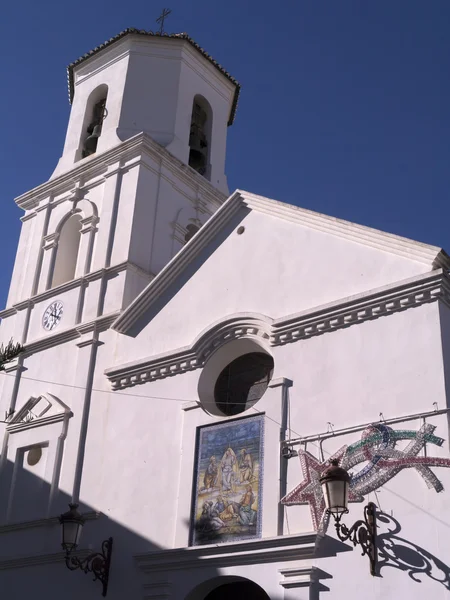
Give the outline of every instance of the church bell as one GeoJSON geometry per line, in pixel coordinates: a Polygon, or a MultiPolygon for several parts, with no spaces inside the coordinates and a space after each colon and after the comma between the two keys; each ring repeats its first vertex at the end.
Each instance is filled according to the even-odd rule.
{"type": "Polygon", "coordinates": [[[101,123],[94,126],[91,134],[85,139],[83,146],[83,157],[85,157],[95,153],[97,147],[98,139],[101,133],[101,123]]]}
{"type": "Polygon", "coordinates": [[[191,131],[189,142],[190,149],[189,160],[189,165],[198,172],[203,175],[206,169],[207,153],[207,144],[206,137],[200,129],[194,126],[191,131]]]}
{"type": "Polygon", "coordinates": [[[206,156],[201,151],[191,147],[189,155],[189,164],[192,168],[198,172],[203,175],[206,170],[206,156]]]}

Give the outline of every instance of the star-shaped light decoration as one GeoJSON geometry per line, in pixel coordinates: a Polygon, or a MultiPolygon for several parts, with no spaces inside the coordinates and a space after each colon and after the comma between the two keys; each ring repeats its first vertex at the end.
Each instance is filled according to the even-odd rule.
{"type": "MultiPolygon", "coordinates": [[[[327,461],[323,462],[318,461],[313,455],[306,451],[301,449],[298,453],[301,465],[304,480],[281,500],[282,504],[287,505],[292,505],[305,504],[309,503],[314,530],[318,531],[325,511],[325,502],[320,482],[321,475],[327,466],[335,459],[340,462],[347,450],[347,446],[343,446],[332,456],[327,461]]],[[[353,493],[349,490],[349,501],[354,502],[359,502],[363,501],[363,497],[353,493]]]]}
{"type": "Polygon", "coordinates": [[[442,446],[444,440],[434,435],[436,426],[424,423],[418,431],[408,430],[395,430],[381,423],[368,426],[362,433],[361,440],[349,446],[343,446],[332,456],[327,461],[321,462],[305,450],[299,450],[299,454],[304,480],[280,501],[285,505],[293,505],[309,503],[314,529],[320,532],[326,525],[324,519],[325,503],[320,483],[320,476],[333,459],[338,461],[343,468],[348,470],[360,464],[364,465],[358,472],[352,473],[349,489],[349,502],[361,502],[367,494],[376,490],[404,469],[414,467],[428,486],[438,492],[443,491],[443,486],[430,467],[443,467],[450,468],[450,459],[426,455],[418,456],[427,443],[442,446]],[[396,448],[397,442],[411,440],[404,450],[396,448]]]}

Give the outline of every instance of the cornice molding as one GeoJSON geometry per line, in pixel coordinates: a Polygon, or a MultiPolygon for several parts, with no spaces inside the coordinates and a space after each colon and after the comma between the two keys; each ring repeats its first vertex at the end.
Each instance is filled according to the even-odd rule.
{"type": "Polygon", "coordinates": [[[226,222],[241,209],[240,194],[235,192],[200,229],[199,234],[194,236],[157,275],[151,283],[143,290],[114,323],[113,328],[120,333],[126,333],[132,325],[160,296],[176,279],[181,272],[186,268],[211,241],[226,222]]]}
{"type": "Polygon", "coordinates": [[[35,212],[26,214],[20,217],[20,219],[23,223],[30,220],[35,217],[36,217],[38,213],[37,209],[35,212]]]}
{"type": "Polygon", "coordinates": [[[17,372],[21,373],[27,370],[23,365],[23,360],[21,354],[13,359],[9,362],[5,364],[3,368],[4,372],[9,373],[17,372]]]}
{"type": "MultiPolygon", "coordinates": [[[[62,552],[51,554],[44,554],[20,557],[6,560],[0,560],[0,570],[9,570],[17,568],[23,568],[47,564],[62,563],[66,561],[66,554],[62,552]]],[[[86,549],[77,550],[77,557],[84,560],[93,551],[86,549]]]]}
{"type": "Polygon", "coordinates": [[[81,223],[82,227],[80,231],[82,235],[83,234],[90,233],[97,230],[97,225],[99,221],[99,217],[95,215],[91,215],[91,216],[84,218],[86,219],[81,219],[81,223]]]}
{"type": "MultiPolygon", "coordinates": [[[[58,515],[53,517],[13,523],[4,525],[0,525],[0,535],[7,534],[11,532],[27,529],[54,526],[60,526],[59,517],[58,515]]],[[[97,520],[104,514],[99,511],[90,511],[88,512],[83,512],[83,516],[85,520],[97,520]]]]}
{"type": "Polygon", "coordinates": [[[283,387],[287,388],[292,387],[293,383],[291,379],[283,377],[278,377],[278,378],[270,380],[268,387],[271,388],[279,387],[283,387]]]}
{"type": "Polygon", "coordinates": [[[178,349],[176,351],[155,356],[125,364],[125,365],[106,370],[105,374],[111,382],[113,390],[135,385],[196,369],[202,366],[213,352],[220,346],[230,341],[244,337],[258,339],[262,342],[269,342],[271,320],[265,316],[249,313],[242,313],[222,320],[199,334],[191,346],[178,349]]]}
{"type": "Polygon", "coordinates": [[[50,335],[24,345],[23,357],[25,358],[30,355],[47,349],[54,346],[69,342],[76,339],[89,332],[100,332],[109,329],[119,313],[119,310],[114,312],[97,318],[89,322],[77,325],[68,329],[62,331],[56,334],[50,335]]]}
{"type": "MultiPolygon", "coordinates": [[[[137,555],[134,558],[137,568],[147,574],[160,573],[166,571],[182,570],[200,568],[221,568],[238,565],[245,565],[284,561],[295,561],[309,559],[316,556],[320,540],[317,533],[304,533],[304,534],[281,536],[273,538],[265,538],[243,542],[221,544],[154,551],[137,555]]],[[[336,544],[332,544],[332,549],[334,556],[336,552],[336,544]]]]}
{"type": "Polygon", "coordinates": [[[280,345],[332,331],[422,305],[439,299],[448,305],[450,301],[450,279],[440,268],[435,271],[350,297],[340,301],[324,305],[313,310],[305,311],[274,321],[271,334],[271,346],[280,345]]]}
{"type": "Polygon", "coordinates": [[[450,258],[445,251],[438,247],[427,244],[365,226],[319,213],[314,211],[291,205],[241,190],[237,190],[246,206],[269,215],[274,216],[320,231],[349,240],[362,245],[368,246],[428,265],[432,268],[439,268],[450,269],[450,258]]]}
{"type": "MultiPolygon", "coordinates": [[[[68,75],[69,98],[70,104],[73,98],[75,85],[74,78],[74,70],[85,61],[90,59],[95,55],[121,40],[127,36],[131,36],[145,40],[145,38],[154,40],[163,45],[176,43],[190,46],[192,56],[199,60],[198,53],[206,60],[206,65],[213,71],[223,77],[225,81],[234,88],[233,100],[231,105],[228,123],[229,127],[233,123],[237,107],[240,90],[240,86],[236,79],[229,74],[229,73],[186,33],[177,33],[169,34],[136,29],[137,28],[128,28],[111,38],[70,64],[67,69],[68,75]]],[[[113,60],[117,60],[116,56],[113,60]]]]}
{"type": "Polygon", "coordinates": [[[12,306],[0,311],[0,318],[12,316],[18,312],[52,297],[62,294],[67,291],[86,285],[90,282],[106,277],[112,276],[126,270],[130,270],[151,278],[155,276],[151,273],[147,272],[133,263],[126,261],[112,266],[88,273],[78,278],[39,293],[32,297],[17,303],[12,306]]]}
{"type": "Polygon", "coordinates": [[[67,412],[62,412],[51,416],[38,418],[34,420],[26,422],[18,423],[14,423],[6,427],[7,432],[11,434],[30,430],[38,427],[50,425],[67,420],[73,416],[73,412],[69,411],[67,412]]]}
{"type": "Polygon", "coordinates": [[[202,252],[237,212],[242,209],[253,210],[278,218],[345,239],[355,243],[367,246],[427,265],[431,269],[450,269],[450,258],[442,249],[359,225],[242,191],[237,189],[203,226],[197,235],[193,237],[159,273],[155,278],[122,313],[113,327],[116,331],[126,334],[132,326],[152,305],[190,263],[202,252]]]}
{"type": "Polygon", "coordinates": [[[52,233],[45,236],[44,235],[43,242],[43,249],[46,250],[52,249],[56,247],[58,243],[59,236],[59,232],[52,232],[52,233]]]}
{"type": "Polygon", "coordinates": [[[314,566],[309,567],[282,569],[278,572],[283,576],[283,580],[280,582],[280,586],[286,589],[308,588],[315,587],[317,591],[329,591],[328,587],[320,583],[320,579],[327,579],[332,578],[332,575],[314,566]]]}
{"type": "Polygon", "coordinates": [[[353,296],[309,310],[275,320],[263,315],[244,313],[226,317],[201,333],[190,346],[107,369],[105,373],[114,390],[125,388],[189,371],[202,367],[213,352],[222,345],[240,337],[253,338],[271,346],[282,345],[340,329],[439,300],[450,306],[450,279],[440,268],[429,273],[353,296]]]}
{"type": "Polygon", "coordinates": [[[140,133],[102,153],[95,154],[75,164],[72,169],[36,187],[15,199],[17,205],[24,210],[31,210],[37,208],[40,202],[50,196],[57,196],[65,193],[72,195],[74,188],[74,182],[81,180],[88,181],[98,176],[108,177],[115,173],[108,172],[108,168],[116,163],[121,163],[117,170],[125,172],[141,164],[141,157],[143,153],[150,155],[154,160],[159,161],[189,186],[194,189],[199,189],[201,193],[213,202],[221,204],[225,201],[226,197],[202,176],[174,156],[165,148],[160,145],[144,133],[140,133]],[[130,159],[138,158],[136,162],[129,164],[130,159]]]}
{"type": "Polygon", "coordinates": [[[158,581],[154,582],[143,584],[144,596],[143,595],[144,600],[160,600],[169,599],[172,597],[171,590],[172,586],[170,582],[166,581],[158,581]]]}

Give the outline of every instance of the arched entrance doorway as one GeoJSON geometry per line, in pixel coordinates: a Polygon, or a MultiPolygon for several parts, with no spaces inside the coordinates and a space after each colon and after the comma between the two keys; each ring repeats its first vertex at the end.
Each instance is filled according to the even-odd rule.
{"type": "Polygon", "coordinates": [[[206,595],[204,600],[253,600],[270,600],[270,599],[263,589],[253,582],[246,580],[228,583],[220,585],[206,595]]]}

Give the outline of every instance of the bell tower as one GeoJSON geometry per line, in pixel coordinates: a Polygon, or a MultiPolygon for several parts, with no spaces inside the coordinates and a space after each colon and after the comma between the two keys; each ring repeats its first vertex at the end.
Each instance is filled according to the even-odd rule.
{"type": "Polygon", "coordinates": [[[50,180],[17,198],[16,203],[25,211],[17,256],[6,310],[1,313],[4,335],[26,343],[87,322],[111,318],[129,304],[220,206],[228,194],[225,166],[227,128],[234,121],[240,85],[187,34],[159,34],[128,28],[68,66],[69,98],[72,106],[62,154],[50,180]],[[58,300],[59,320],[50,330],[42,325],[43,315],[51,301],[58,300]]]}
{"type": "Polygon", "coordinates": [[[69,93],[72,108],[63,153],[52,178],[70,169],[85,157],[102,152],[142,132],[146,134],[180,160],[192,167],[223,193],[228,194],[225,172],[226,134],[234,119],[239,89],[237,82],[186,34],[161,35],[128,29],[74,62],[68,67],[69,93]]]}

